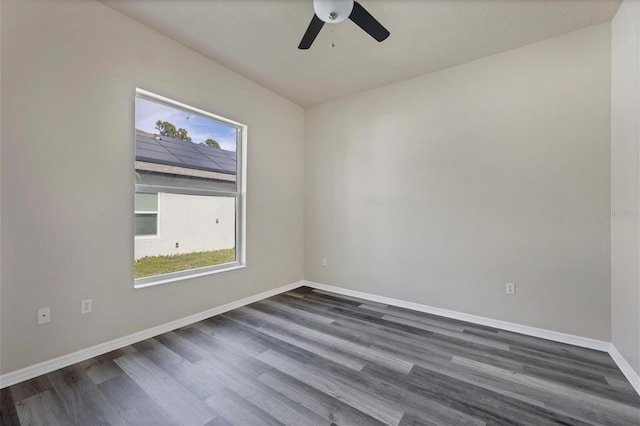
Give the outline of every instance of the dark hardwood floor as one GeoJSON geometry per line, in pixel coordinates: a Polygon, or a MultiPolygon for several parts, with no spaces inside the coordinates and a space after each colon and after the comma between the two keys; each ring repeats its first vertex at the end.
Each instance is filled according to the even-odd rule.
{"type": "Polygon", "coordinates": [[[367,301],[301,288],[15,385],[0,391],[2,425],[175,425],[381,425],[485,425],[510,424],[539,425],[640,425],[640,399],[608,354],[367,301]]]}

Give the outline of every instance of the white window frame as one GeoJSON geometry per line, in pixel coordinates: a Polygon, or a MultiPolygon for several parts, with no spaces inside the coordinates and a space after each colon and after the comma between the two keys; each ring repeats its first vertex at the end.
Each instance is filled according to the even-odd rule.
{"type": "MultiPolygon", "coordinates": [[[[156,202],[157,206],[155,211],[134,211],[134,217],[137,215],[149,215],[154,214],[156,218],[156,233],[152,234],[136,235],[135,232],[135,223],[134,226],[134,239],[145,239],[160,238],[160,223],[159,219],[160,207],[160,203],[159,201],[160,197],[158,196],[156,202]]],[[[134,192],[134,198],[135,196],[135,190],[134,192]]],[[[134,203],[135,206],[135,200],[134,203]]]]}
{"type": "MultiPolygon", "coordinates": [[[[248,127],[244,124],[222,117],[200,109],[136,87],[136,96],[154,102],[164,104],[170,107],[197,114],[207,117],[237,129],[236,152],[236,192],[229,191],[171,187],[154,185],[134,184],[132,199],[135,197],[135,193],[155,193],[164,192],[191,195],[198,195],[228,197],[236,198],[236,223],[235,248],[236,258],[235,262],[153,276],[134,279],[134,288],[138,289],[208,275],[242,268],[246,267],[246,199],[247,139],[248,127]]],[[[135,243],[135,230],[133,230],[134,238],[131,240],[135,243]]]]}

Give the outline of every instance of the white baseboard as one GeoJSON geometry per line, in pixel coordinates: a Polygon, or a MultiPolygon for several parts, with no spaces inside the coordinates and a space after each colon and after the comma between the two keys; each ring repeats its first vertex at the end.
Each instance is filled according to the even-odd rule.
{"type": "Polygon", "coordinates": [[[425,305],[343,288],[304,280],[304,285],[321,290],[404,308],[491,327],[549,340],[609,353],[609,354],[638,394],[640,395],[640,377],[626,360],[617,350],[613,344],[609,342],[523,325],[455,311],[425,305]]]}
{"type": "Polygon", "coordinates": [[[635,390],[640,394],[640,377],[631,366],[610,342],[602,341],[494,319],[376,295],[309,281],[299,281],[232,302],[126,336],[103,343],[8,373],[0,375],[0,389],[56,370],[120,348],[191,324],[302,286],[306,286],[345,295],[441,316],[496,328],[582,347],[608,352],[635,390]]]}
{"type": "Polygon", "coordinates": [[[495,319],[454,311],[377,295],[309,281],[305,281],[305,285],[314,288],[336,293],[409,309],[454,319],[514,332],[558,342],[564,343],[605,352],[609,352],[611,346],[610,342],[548,330],[495,319]]]}
{"type": "Polygon", "coordinates": [[[84,349],[8,373],[0,375],[0,389],[56,370],[120,348],[194,323],[246,305],[299,287],[304,285],[304,281],[300,281],[270,290],[220,306],[185,317],[154,327],[84,349]]]}
{"type": "Polygon", "coordinates": [[[609,352],[610,355],[630,383],[640,396],[640,376],[632,367],[622,355],[618,351],[612,343],[611,348],[609,352]]]}

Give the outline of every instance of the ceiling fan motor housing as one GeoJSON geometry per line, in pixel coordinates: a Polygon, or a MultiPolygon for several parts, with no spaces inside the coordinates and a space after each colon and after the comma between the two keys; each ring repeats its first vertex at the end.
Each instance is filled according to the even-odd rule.
{"type": "Polygon", "coordinates": [[[327,23],[339,23],[349,18],[354,6],[354,0],[314,0],[313,3],[315,14],[323,21],[327,23]]]}
{"type": "Polygon", "coordinates": [[[298,48],[305,50],[310,48],[325,23],[339,23],[344,21],[348,18],[378,42],[385,40],[390,34],[388,30],[369,13],[358,1],[352,0],[313,0],[313,4],[315,12],[303,36],[298,48]]]}

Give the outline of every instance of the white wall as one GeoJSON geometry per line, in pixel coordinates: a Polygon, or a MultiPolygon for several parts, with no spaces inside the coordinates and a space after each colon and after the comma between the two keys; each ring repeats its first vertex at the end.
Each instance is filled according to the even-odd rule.
{"type": "Polygon", "coordinates": [[[170,255],[232,248],[236,248],[235,235],[235,198],[225,197],[194,196],[190,195],[166,193],[158,193],[158,234],[153,236],[135,236],[135,259],[147,256],[170,255]]]}
{"type": "Polygon", "coordinates": [[[606,23],[476,61],[310,108],[305,112],[305,279],[375,294],[603,340],[610,339],[610,255],[609,210],[610,66],[610,25],[606,23]],[[505,282],[517,283],[517,296],[505,296],[505,282]],[[321,256],[328,256],[328,267],[321,266],[321,256]]]}
{"type": "Polygon", "coordinates": [[[57,0],[2,0],[2,161],[1,166],[2,298],[1,305],[2,358],[1,373],[5,373],[302,279],[303,275],[303,109],[95,1],[57,0]],[[134,123],[134,99],[136,86],[248,125],[247,225],[247,268],[139,290],[133,289],[134,123]],[[36,326],[36,309],[51,306],[52,323],[36,326]],[[80,301],[93,298],[93,314],[80,316],[80,301]]]}
{"type": "Polygon", "coordinates": [[[633,0],[626,0],[620,7],[612,22],[612,103],[611,126],[611,207],[612,211],[611,224],[611,263],[612,341],[617,350],[622,354],[635,371],[640,375],[640,173],[640,2],[633,0]]]}

